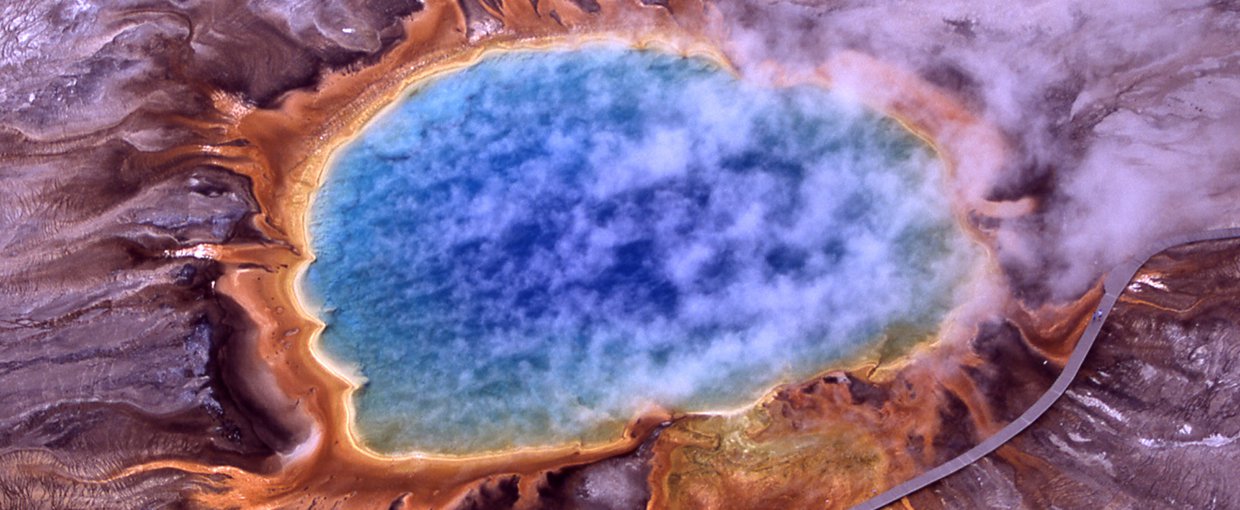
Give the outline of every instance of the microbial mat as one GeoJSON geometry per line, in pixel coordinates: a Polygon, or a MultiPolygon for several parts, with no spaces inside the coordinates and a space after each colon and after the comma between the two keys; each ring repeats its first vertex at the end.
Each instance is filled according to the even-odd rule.
{"type": "Polygon", "coordinates": [[[607,47],[568,51],[506,52],[415,86],[336,154],[310,212],[311,243],[317,257],[301,284],[327,326],[321,348],[334,362],[354,367],[366,382],[355,395],[356,430],[369,448],[388,453],[469,454],[515,448],[616,439],[625,422],[650,404],[677,411],[711,411],[748,405],[774,385],[811,375],[883,338],[933,334],[978,255],[949,212],[942,164],[925,145],[898,124],[820,87],[775,88],[746,82],[705,60],[607,47]]]}

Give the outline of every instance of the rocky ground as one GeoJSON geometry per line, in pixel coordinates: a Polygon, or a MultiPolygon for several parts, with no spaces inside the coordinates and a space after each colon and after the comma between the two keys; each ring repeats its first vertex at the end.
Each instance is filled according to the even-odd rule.
{"type": "MultiPolygon", "coordinates": [[[[264,164],[253,143],[231,128],[240,114],[278,108],[288,95],[317,89],[325,75],[364,69],[408,38],[400,19],[433,10],[417,1],[109,2],[16,0],[0,6],[0,476],[0,507],[135,508],[194,505],[200,494],[228,494],[236,471],[277,477],[282,459],[307,437],[301,422],[262,407],[243,362],[257,321],[215,286],[227,264],[190,250],[197,245],[279,245],[279,230],[265,223],[256,190],[270,184],[238,168],[264,164]]],[[[1048,2],[1011,9],[969,0],[915,6],[906,3],[742,0],[715,4],[712,33],[743,72],[759,75],[769,62],[791,70],[811,68],[838,50],[859,51],[910,70],[963,101],[1002,131],[1013,149],[1010,168],[985,186],[992,200],[1036,202],[1033,215],[974,219],[993,238],[1003,273],[1019,303],[1033,310],[1077,301],[1107,269],[1171,234],[1240,224],[1240,147],[1233,143],[1240,119],[1240,6],[1232,2],[1048,2]]],[[[693,418],[676,422],[627,455],[524,477],[500,474],[476,482],[459,504],[467,508],[640,508],[648,504],[686,508],[844,506],[937,464],[1017,415],[1052,380],[1071,327],[1048,340],[1021,329],[1021,319],[986,321],[968,347],[970,364],[953,379],[925,369],[870,382],[866,373],[838,372],[785,389],[738,421],[693,418]],[[839,415],[859,419],[841,430],[839,415]]],[[[1172,249],[1151,259],[1117,305],[1071,390],[1035,425],[992,455],[904,500],[910,507],[1229,508],[1240,505],[1240,487],[1227,481],[1238,465],[1236,300],[1240,242],[1222,241],[1172,249]]],[[[460,0],[458,32],[470,45],[502,29],[514,1],[460,0]]],[[[562,25],[610,14],[612,2],[543,0],[532,9],[562,25]]],[[[289,507],[350,500],[348,490],[290,500],[289,507]]],[[[633,1],[638,9],[684,11],[684,2],[633,1]]],[[[1082,319],[1069,307],[1062,309],[1065,323],[1082,319]]]]}
{"type": "Polygon", "coordinates": [[[0,508],[148,508],[184,502],[186,491],[209,490],[219,481],[174,469],[145,469],[124,475],[120,469],[178,458],[261,471],[274,452],[291,448],[292,436],[228,382],[237,375],[228,358],[251,324],[235,304],[215,291],[220,263],[167,252],[200,244],[255,241],[262,236],[250,225],[257,208],[249,179],[232,172],[212,148],[245,141],[220,139],[214,95],[235,94],[263,106],[290,88],[310,86],[324,69],[359,63],[401,36],[396,18],[419,9],[416,3],[399,6],[306,5],[299,7],[210,1],[172,6],[154,2],[6,2],[0,10],[0,192],[0,431],[0,508]],[[351,36],[338,30],[345,23],[357,30],[351,36]]]}
{"type": "Polygon", "coordinates": [[[1236,315],[1240,277],[1240,241],[1219,241],[1174,248],[1152,258],[1138,274],[1112,312],[1086,362],[1069,390],[1038,422],[990,456],[908,498],[914,508],[1235,508],[1240,499],[1231,475],[1240,467],[1240,403],[1236,372],[1240,359],[1240,319],[1236,315]]]}

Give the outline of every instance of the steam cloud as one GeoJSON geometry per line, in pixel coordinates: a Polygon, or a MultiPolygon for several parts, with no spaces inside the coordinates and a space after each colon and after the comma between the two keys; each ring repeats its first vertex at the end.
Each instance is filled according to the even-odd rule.
{"type": "Polygon", "coordinates": [[[1034,215],[995,224],[1000,261],[1017,290],[1033,302],[1074,298],[1114,265],[1177,233],[1233,226],[1240,224],[1240,66],[1236,34],[1240,32],[1240,7],[1233,2],[1050,2],[1008,7],[988,2],[807,2],[746,0],[719,3],[725,44],[743,72],[760,76],[763,61],[775,61],[793,70],[813,68],[837,50],[858,50],[907,68],[962,97],[1006,134],[1016,155],[999,180],[989,184],[994,198],[1038,197],[1042,203],[1034,215]]]}

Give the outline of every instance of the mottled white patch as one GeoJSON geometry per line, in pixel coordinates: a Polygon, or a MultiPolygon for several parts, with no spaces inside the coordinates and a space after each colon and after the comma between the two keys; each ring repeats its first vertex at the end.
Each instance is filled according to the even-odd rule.
{"type": "Polygon", "coordinates": [[[1067,393],[1072,399],[1088,407],[1099,411],[1116,421],[1125,421],[1124,415],[1104,402],[1092,396],[1088,395],[1082,394],[1074,390],[1069,390],[1067,393]]]}

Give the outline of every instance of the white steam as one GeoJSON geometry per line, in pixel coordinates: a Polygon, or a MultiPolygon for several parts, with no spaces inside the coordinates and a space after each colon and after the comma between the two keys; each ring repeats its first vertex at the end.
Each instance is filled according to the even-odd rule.
{"type": "Polygon", "coordinates": [[[719,3],[723,42],[744,73],[763,77],[771,60],[795,72],[806,72],[843,50],[861,51],[916,73],[954,93],[1006,134],[1015,153],[1001,180],[987,184],[1000,196],[1026,193],[1043,198],[1043,207],[1031,217],[1001,222],[997,229],[1001,261],[1016,285],[1036,296],[1070,300],[1117,263],[1174,234],[1237,225],[1240,216],[1240,61],[1240,14],[1227,2],[1046,1],[1020,5],[978,1],[917,2],[823,2],[745,0],[719,3]]]}

